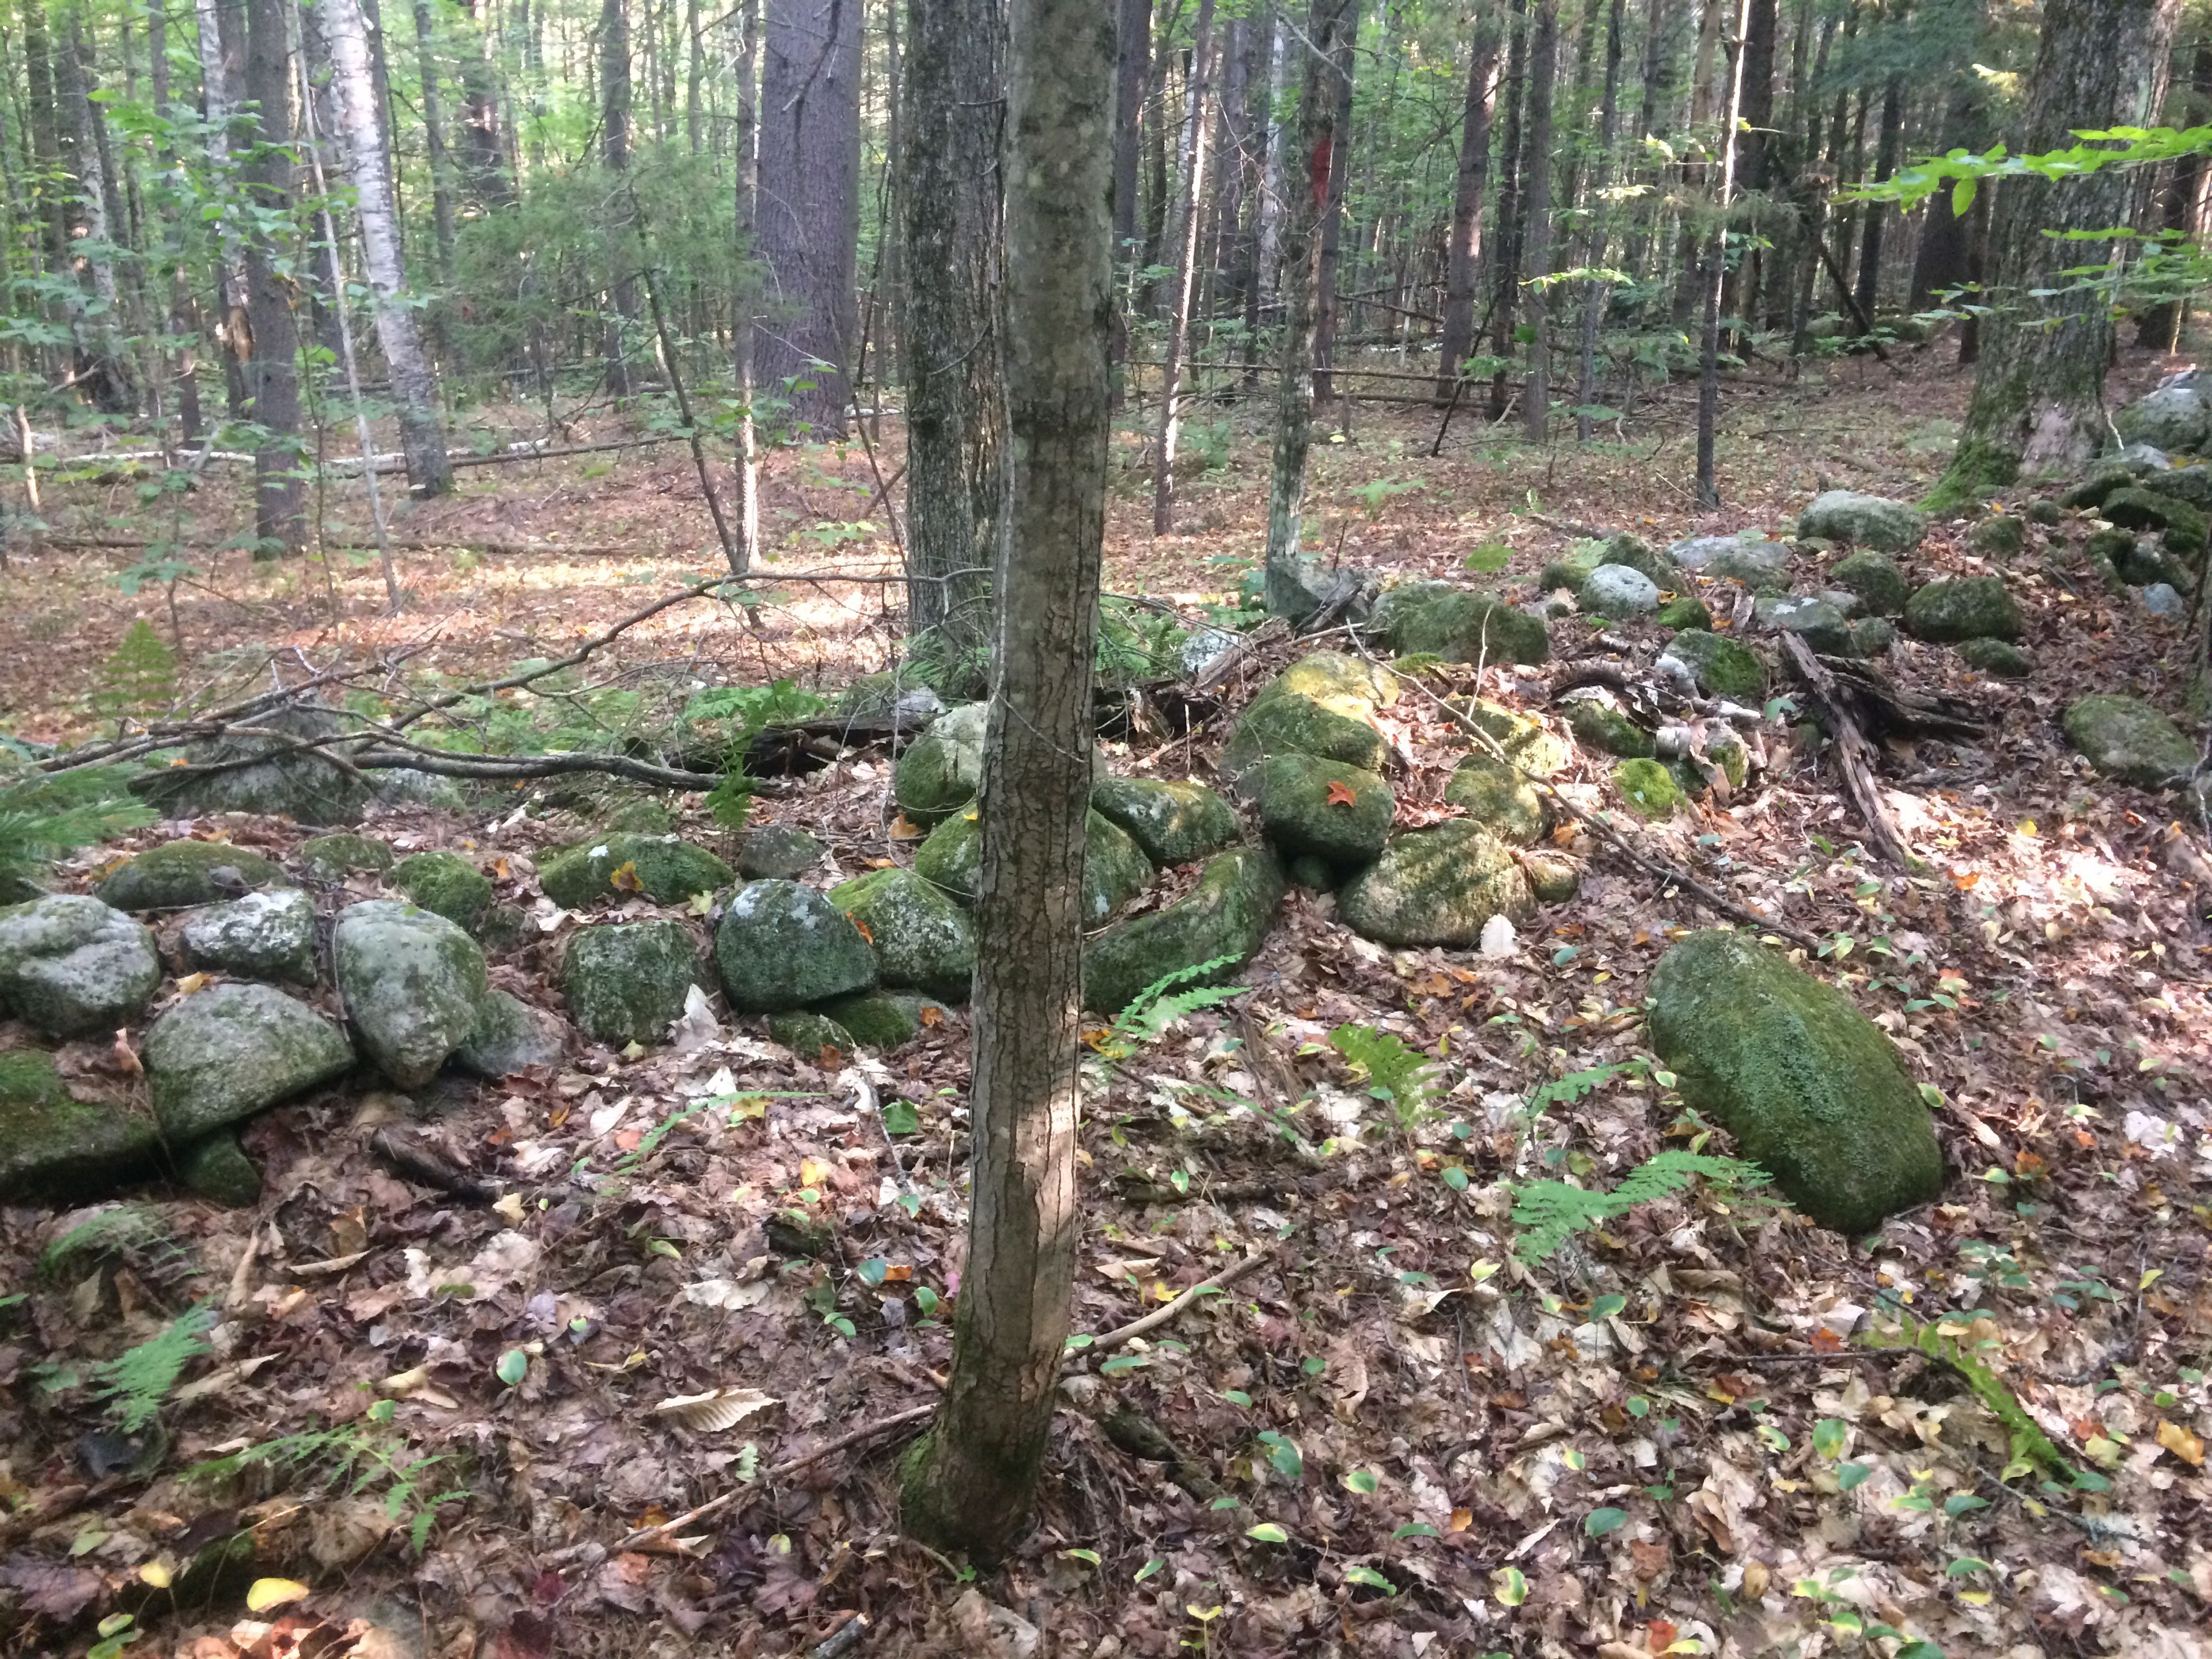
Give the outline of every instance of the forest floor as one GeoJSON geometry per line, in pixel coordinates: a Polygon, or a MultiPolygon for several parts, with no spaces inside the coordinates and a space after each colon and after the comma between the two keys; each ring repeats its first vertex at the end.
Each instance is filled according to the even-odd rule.
{"type": "MultiPolygon", "coordinates": [[[[134,1613],[139,1656],[681,1654],[1448,1655],[2205,1655],[2212,1598],[2212,1395],[2211,934],[2174,802],[2094,779],[2066,747],[2056,716],[2083,689],[2135,691],[2180,714],[2194,658],[2184,632],[2045,557],[2040,533],[2007,572],[2028,617],[2029,678],[1984,680],[1945,650],[1901,640],[1886,665],[1901,684],[1968,698],[1990,722],[1983,741],[1889,746],[1883,780],[1920,869],[1878,867],[1831,772],[1781,744],[1735,798],[1626,833],[1767,918],[1826,942],[1814,969],[1848,988],[1936,1090],[1950,1179],[1941,1201],[1858,1242],[1709,1194],[1645,1206],[1532,1272],[1513,1257],[1510,1183],[1564,1167],[1603,1185],[1693,1126],[1639,1060],[1646,977],[1674,935],[1716,919],[1594,847],[1578,899],[1546,910],[1511,959],[1371,945],[1295,892],[1234,1007],[1196,1014],[1096,1076],[1085,1114],[1077,1330],[1107,1333],[1252,1252],[1266,1265],[1102,1364],[1073,1352],[1032,1540],[1004,1570],[977,1578],[897,1534],[892,1435],[814,1453],[934,1396],[961,1264],[968,1029],[959,1011],[885,1059],[826,1073],[725,1019],[631,1059],[592,1050],[544,1076],[395,1093],[342,1087],[260,1117],[246,1137],[268,1184],[254,1212],[152,1194],[159,1234],[88,1279],[40,1277],[40,1255],[82,1217],[0,1211],[0,1427],[1,1652],[83,1651],[97,1615],[134,1613]],[[106,1467],[84,1372],[205,1295],[222,1322],[163,1416],[167,1452],[149,1476],[106,1467]],[[1870,1310],[1964,1316],[2002,1382],[2087,1480],[2051,1490],[2008,1470],[2007,1432],[1954,1367],[1853,1341],[1870,1310]],[[1401,1126],[1325,1042],[1347,1020],[1395,1032],[1439,1063],[1431,1115],[1401,1126]],[[496,1198],[477,1205],[395,1176],[367,1146],[390,1123],[428,1138],[496,1198]],[[1182,1453],[1182,1483],[1106,1437],[1110,1402],[1146,1416],[1182,1453]],[[828,1261],[789,1257],[763,1231],[794,1202],[836,1219],[828,1261]],[[722,1388],[769,1397],[732,1428],[693,1429],[660,1403],[722,1388]],[[1224,1095],[1287,1106],[1332,1154],[1310,1165],[1224,1095]],[[243,1533],[234,1571],[178,1577],[210,1541],[243,1533]],[[713,1516],[644,1540],[627,1536],[741,1487],[713,1516]],[[303,1597],[250,1613],[248,1584],[294,1579],[303,1597]],[[1547,1084],[1596,1070],[1594,1089],[1531,1112],[1547,1084]]],[[[44,740],[84,736],[129,623],[181,631],[187,684],[406,650],[409,676],[465,679],[561,649],[718,562],[689,457],[675,446],[467,470],[458,497],[398,512],[405,611],[386,617],[374,554],[257,566],[228,551],[243,498],[219,478],[158,533],[210,546],[187,579],[118,593],[141,518],[129,483],[79,483],[46,503],[56,541],[0,568],[0,731],[44,740]]],[[[1594,525],[1667,540],[1750,525],[1781,532],[1826,484],[1917,497],[1943,465],[1967,386],[1944,353],[1729,389],[1719,514],[1692,510],[1689,386],[1644,405],[1622,443],[1535,453],[1463,419],[1432,460],[1433,412],[1372,413],[1316,453],[1316,540],[1384,574],[1456,576],[1474,548],[1504,542],[1515,584],[1594,525]]],[[[767,492],[782,603],[745,613],[696,604],[628,635],[602,672],[678,702],[692,681],[841,685],[896,647],[891,569],[872,459],[857,447],[780,453],[767,492]]],[[[1267,477],[1261,410],[1246,405],[1206,435],[1223,459],[1182,490],[1185,534],[1153,539],[1137,434],[1118,436],[1108,587],[1189,610],[1221,598],[1256,556],[1267,477]]],[[[759,816],[811,829],[848,875],[911,851],[885,832],[886,757],[860,754],[763,800],[759,816]]],[[[498,805],[464,815],[405,809],[368,826],[398,846],[467,850],[529,909],[538,850],[590,823],[498,805]]],[[[1427,697],[1391,710],[1403,818],[1433,817],[1458,740],[1427,697]]],[[[542,1001],[558,933],[496,957],[495,981],[542,1001]]],[[[1204,741],[1109,750],[1119,769],[1205,775],[1204,741]]],[[[1942,523],[1909,563],[1920,577],[1986,568],[1942,523]]],[[[280,853],[307,832],[255,821],[199,828],[280,853]]],[[[1608,651],[1591,621],[1554,624],[1555,661],[1608,651]]],[[[1482,690],[1544,713],[1542,676],[1490,674],[1482,690]]],[[[1563,792],[1596,807],[1602,762],[1584,757],[1563,792]]],[[[1648,657],[1656,629],[1606,628],[1648,657]]],[[[81,886],[115,848],[65,867],[81,886]]],[[[351,489],[325,510],[362,527],[351,489]]]]}

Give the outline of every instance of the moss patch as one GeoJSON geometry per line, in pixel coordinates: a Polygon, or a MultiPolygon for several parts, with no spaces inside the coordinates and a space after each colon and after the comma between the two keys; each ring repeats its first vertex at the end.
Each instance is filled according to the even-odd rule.
{"type": "Polygon", "coordinates": [[[709,983],[690,933],[676,921],[657,920],[582,928],[572,935],[562,962],[561,983],[573,1023],[589,1038],[614,1046],[659,1041],[684,1010],[690,986],[709,983]]]}
{"type": "Polygon", "coordinates": [[[442,916],[465,929],[473,930],[491,902],[495,884],[465,857],[445,850],[417,853],[398,863],[388,880],[420,908],[442,916]]]}
{"type": "Polygon", "coordinates": [[[1471,821],[1510,845],[1529,845],[1540,837],[1547,826],[1547,815],[1541,797],[1517,771],[1488,756],[1479,754],[1462,758],[1445,787],[1444,800],[1465,811],[1471,821]]]}
{"type": "Polygon", "coordinates": [[[539,877],[541,891],[564,908],[580,908],[599,898],[637,893],[658,903],[676,904],[732,884],[736,873],[720,857],[675,837],[633,834],[612,834],[573,848],[542,867],[539,877]]]}
{"type": "Polygon", "coordinates": [[[1218,793],[1197,781],[1113,778],[1100,781],[1092,791],[1090,805],[1099,814],[1129,835],[1153,864],[1169,867],[1206,857],[1237,839],[1238,826],[1234,812],[1218,793]]]}
{"type": "Polygon", "coordinates": [[[1435,945],[1468,946],[1479,940],[1484,925],[1495,914],[1522,921],[1534,913],[1534,897],[1526,878],[1507,845],[1472,823],[1447,823],[1397,836],[1375,863],[1346,883],[1339,896],[1339,915],[1353,931],[1382,943],[1401,946],[1435,945]]]}
{"type": "Polygon", "coordinates": [[[0,1050],[0,1201],[43,1205],[63,1204],[142,1176],[151,1169],[161,1145],[152,1121],[118,1102],[81,1103],[69,1096],[50,1054],[36,1049],[0,1050]]]}
{"type": "Polygon", "coordinates": [[[241,891],[283,882],[281,867],[259,854],[228,844],[197,841],[173,842],[137,855],[112,872],[95,890],[103,901],[117,909],[139,911],[194,906],[235,896],[241,891]]]}
{"type": "Polygon", "coordinates": [[[965,1001],[969,994],[976,961],[975,933],[965,913],[939,889],[910,870],[892,868],[875,871],[830,890],[830,901],[859,924],[874,949],[882,985],[919,988],[951,1001],[965,1001]]]}
{"type": "Polygon", "coordinates": [[[1614,780],[1625,805],[1642,817],[1653,820],[1669,818],[1681,802],[1683,792],[1673,775],[1656,759],[1633,758],[1622,761],[1615,769],[1614,780]]]}
{"type": "Polygon", "coordinates": [[[1261,947],[1284,890],[1284,875],[1273,854],[1262,848],[1232,848],[1209,860],[1194,890],[1164,908],[1117,925],[1091,942],[1085,951],[1085,1004],[1087,1008],[1109,1017],[1117,1014],[1145,988],[1170,972],[1225,956],[1232,960],[1217,976],[1224,981],[1261,947]]]}

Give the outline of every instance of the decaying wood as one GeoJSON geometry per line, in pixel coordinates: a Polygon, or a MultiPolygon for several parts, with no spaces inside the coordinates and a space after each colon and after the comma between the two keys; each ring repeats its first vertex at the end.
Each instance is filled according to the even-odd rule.
{"type": "Polygon", "coordinates": [[[1881,794],[1875,775],[1874,748],[1858,726],[1850,702],[1840,693],[1834,678],[1797,633],[1785,630],[1780,635],[1785,653],[1817,706],[1817,715],[1828,733],[1844,789],[1867,831],[1869,842],[1883,861],[1901,868],[1909,864],[1911,854],[1881,794]]]}

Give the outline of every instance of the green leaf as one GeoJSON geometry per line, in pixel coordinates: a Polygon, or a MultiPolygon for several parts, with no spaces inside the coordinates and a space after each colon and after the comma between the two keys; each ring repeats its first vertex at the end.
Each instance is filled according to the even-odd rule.
{"type": "Polygon", "coordinates": [[[1600,1297],[1592,1304],[1589,1315],[1590,1322],[1596,1323],[1613,1318],[1624,1311],[1627,1305],[1627,1298],[1623,1295],[1614,1293],[1600,1297]]]}
{"type": "Polygon", "coordinates": [[[1387,1578],[1378,1572],[1364,1565],[1355,1565],[1346,1567],[1343,1575],[1346,1583],[1377,1589],[1386,1595],[1394,1595],[1397,1593],[1396,1587],[1387,1578]]]}
{"type": "Polygon", "coordinates": [[[925,1317],[933,1316],[939,1305],[939,1297],[934,1290],[927,1286],[916,1287],[913,1297],[925,1317]]]}
{"type": "Polygon", "coordinates": [[[1152,1558],[1133,1575],[1133,1583],[1142,1583],[1159,1571],[1165,1565],[1163,1558],[1152,1558]]]}
{"type": "Polygon", "coordinates": [[[1629,1519],[1626,1511],[1617,1508],[1605,1507],[1592,1510],[1585,1518],[1584,1532],[1593,1538],[1602,1537],[1620,1528],[1629,1519]]]}
{"type": "Polygon", "coordinates": [[[1233,1389],[1221,1391],[1220,1397],[1230,1403],[1243,1407],[1249,1407],[1253,1403],[1252,1396],[1245,1391],[1233,1389]]]}
{"type": "Polygon", "coordinates": [[[1062,1558],[1079,1560],[1097,1567],[1102,1564],[1102,1558],[1098,1552],[1085,1548],[1072,1547],[1060,1551],[1062,1558]]]}
{"type": "Polygon", "coordinates": [[[1469,1178],[1465,1169],[1455,1164],[1443,1169],[1441,1178],[1449,1188],[1456,1192],[1464,1192],[1469,1188],[1469,1178]]]}
{"type": "Polygon", "coordinates": [[[520,1385],[527,1373],[529,1362],[527,1354],[520,1348],[508,1349],[500,1356],[495,1365],[495,1375],[501,1382],[510,1388],[520,1385]]]}
{"type": "Polygon", "coordinates": [[[887,1133],[895,1136],[905,1136],[919,1133],[921,1125],[915,1105],[902,1100],[891,1100],[882,1108],[883,1124],[887,1133]]]}
{"type": "Polygon", "coordinates": [[[1416,1522],[1407,1523],[1398,1528],[1392,1534],[1393,1539],[1401,1540],[1415,1537],[1437,1537],[1441,1535],[1437,1528],[1427,1522],[1416,1522]]]}
{"type": "Polygon", "coordinates": [[[1103,1375],[1119,1376],[1146,1366],[1150,1362],[1143,1357],[1136,1355],[1114,1355],[1102,1363],[1101,1369],[1103,1375]]]}
{"type": "Polygon", "coordinates": [[[1257,1541],[1281,1545],[1289,1541],[1289,1534],[1284,1528],[1275,1522],[1262,1522],[1248,1528],[1245,1535],[1257,1541]]]}
{"type": "Polygon", "coordinates": [[[885,1282],[889,1268],[889,1263],[882,1257],[866,1259],[857,1268],[857,1274],[870,1289],[878,1287],[885,1282]]]}
{"type": "Polygon", "coordinates": [[[1372,1494],[1377,1491],[1379,1483],[1376,1476],[1370,1471],[1361,1469],[1350,1472],[1342,1477],[1342,1483],[1348,1490],[1363,1494],[1372,1494]]]}
{"type": "Polygon", "coordinates": [[[1847,1445],[1848,1426],[1839,1419],[1829,1419],[1821,1420],[1815,1425],[1812,1436],[1813,1448],[1818,1455],[1831,1461],[1839,1459],[1847,1445]]]}
{"type": "Polygon", "coordinates": [[[1871,1475],[1872,1470],[1869,1466],[1856,1462],[1845,1462],[1839,1465],[1836,1474],[1839,1492],[1849,1492],[1865,1482],[1871,1475]]]}
{"type": "Polygon", "coordinates": [[[1943,1508],[1947,1516],[1955,1516],[1989,1506],[1987,1500],[1972,1494],[1962,1493],[1954,1495],[1944,1501],[1943,1508]]]}
{"type": "Polygon", "coordinates": [[[1991,1564],[1978,1558],[1963,1557],[1951,1561],[1946,1570],[1946,1577],[1969,1577],[1977,1572],[1993,1571],[1991,1564]]]}
{"type": "Polygon", "coordinates": [[[1978,180],[1971,176],[1959,179],[1954,187],[1952,197],[1952,211],[1954,218],[1964,219],[1971,210],[1978,191],[1978,180]]]}
{"type": "Polygon", "coordinates": [[[1286,1479],[1294,1480],[1301,1478],[1303,1474],[1303,1456],[1297,1444],[1286,1437],[1277,1439],[1271,1447],[1268,1461],[1276,1472],[1286,1479]]]}

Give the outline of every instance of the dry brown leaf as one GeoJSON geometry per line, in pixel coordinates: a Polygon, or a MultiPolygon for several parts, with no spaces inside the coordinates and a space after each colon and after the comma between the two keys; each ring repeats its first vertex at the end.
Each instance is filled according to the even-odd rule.
{"type": "Polygon", "coordinates": [[[724,1388],[690,1395],[673,1396],[658,1402],[652,1410],[660,1419],[696,1431],[712,1432],[729,1429],[745,1419],[781,1403],[778,1398],[756,1389],[724,1388]]]}

